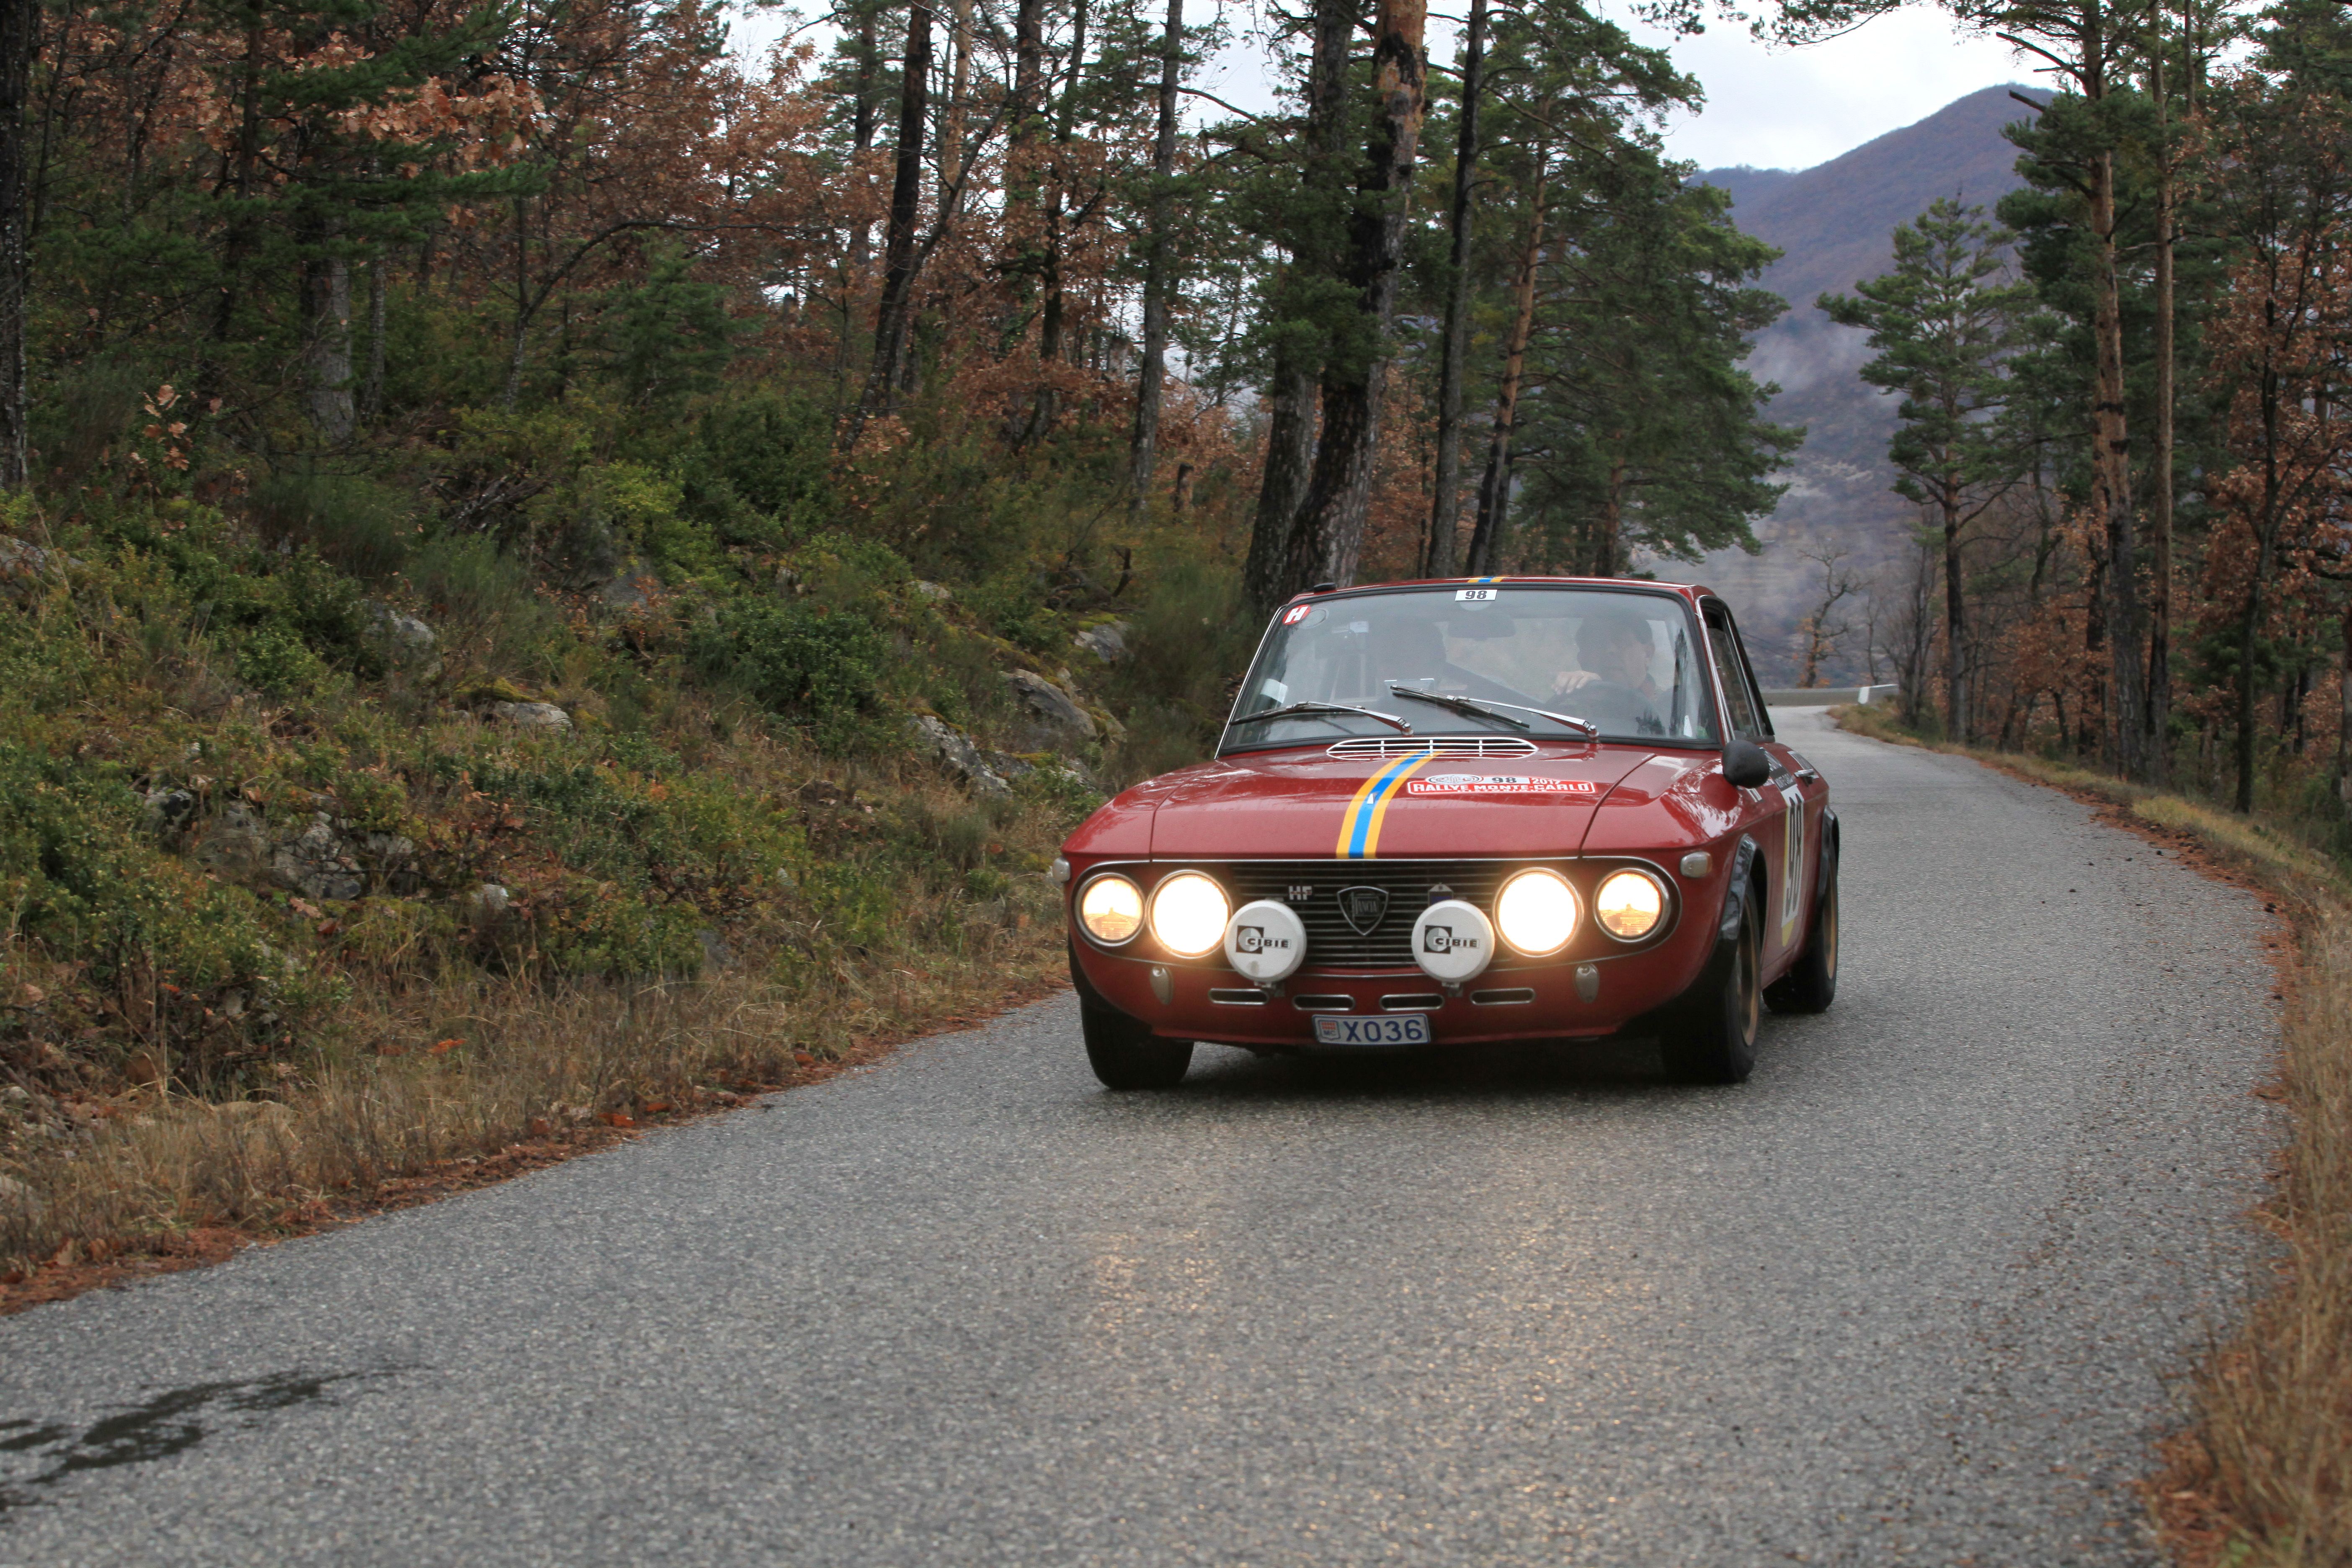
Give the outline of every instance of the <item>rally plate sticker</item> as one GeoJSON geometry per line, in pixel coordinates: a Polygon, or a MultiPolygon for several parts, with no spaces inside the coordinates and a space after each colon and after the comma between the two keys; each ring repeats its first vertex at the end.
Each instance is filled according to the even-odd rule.
{"type": "Polygon", "coordinates": [[[1456,774],[1433,774],[1407,781],[1404,793],[1415,796],[1510,796],[1561,795],[1591,797],[1598,793],[1598,786],[1591,781],[1514,775],[1456,774]]]}
{"type": "Polygon", "coordinates": [[[1431,1044],[1433,1038],[1427,1018],[1420,1016],[1366,1016],[1321,1015],[1313,1018],[1318,1043],[1342,1046],[1398,1046],[1431,1044]]]}

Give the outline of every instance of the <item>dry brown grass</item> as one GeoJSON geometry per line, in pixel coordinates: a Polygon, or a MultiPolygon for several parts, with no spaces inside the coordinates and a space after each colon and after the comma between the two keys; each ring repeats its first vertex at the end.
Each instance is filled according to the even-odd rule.
{"type": "MultiPolygon", "coordinates": [[[[2288,988],[2278,1089],[2294,1120],[2276,1192],[2263,1215],[2285,1249],[2276,1287],[2205,1358],[2192,1384],[2189,1425],[2168,1445],[2165,1468],[2145,1488],[2162,1538],[2184,1568],[2340,1568],[2352,1563],[2352,880],[2326,856],[2272,826],[2045,759],[1937,745],[2110,805],[2119,823],[2194,844],[2207,859],[2273,893],[2294,922],[2299,941],[2288,988]]],[[[1843,707],[1834,713],[1848,729],[1899,743],[1923,743],[1894,728],[1883,710],[1843,707]]]]}
{"type": "Polygon", "coordinates": [[[540,984],[455,974],[398,1004],[362,994],[333,1061],[274,1100],[213,1104],[151,1089],[99,1104],[90,1133],[11,1163],[0,1175],[0,1279],[19,1303],[68,1293],[40,1277],[92,1264],[186,1257],[190,1236],[247,1237],[294,1231],[381,1204],[422,1175],[449,1174],[526,1145],[538,1156],[515,1170],[607,1141],[623,1130],[735,1102],[742,1093],[809,1080],[889,1042],[1037,991],[1050,981],[1063,958],[1058,921],[1023,917],[911,967],[842,968],[817,985],[787,990],[743,973],[684,983],[540,984]]]}
{"type": "Polygon", "coordinates": [[[2296,1120],[2273,1215],[2288,1253],[2281,1286],[2256,1307],[2240,1334],[2212,1353],[2197,1381],[2197,1424],[2173,1445],[2168,1468],[2150,1488],[2158,1515],[2184,1563],[2252,1568],[2352,1563],[2352,915],[2338,904],[2310,910],[2303,922],[2301,980],[2290,995],[2282,1085],[2296,1120]]]}

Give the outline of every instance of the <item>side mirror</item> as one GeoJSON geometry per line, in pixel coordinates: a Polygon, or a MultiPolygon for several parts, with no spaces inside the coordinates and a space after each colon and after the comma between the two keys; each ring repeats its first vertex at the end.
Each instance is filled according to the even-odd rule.
{"type": "Polygon", "coordinates": [[[1725,748],[1723,755],[1723,775],[1729,784],[1741,788],[1761,788],[1769,782],[1771,774],[1770,762],[1766,752],[1756,743],[1743,740],[1734,740],[1725,748]]]}

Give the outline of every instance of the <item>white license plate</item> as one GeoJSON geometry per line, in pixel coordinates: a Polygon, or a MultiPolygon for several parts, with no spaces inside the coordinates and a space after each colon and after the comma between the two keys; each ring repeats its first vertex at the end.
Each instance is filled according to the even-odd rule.
{"type": "Polygon", "coordinates": [[[1401,1046],[1430,1044],[1433,1038],[1427,1017],[1420,1016],[1359,1016],[1324,1015],[1314,1017],[1316,1037],[1320,1044],[1342,1046],[1401,1046]]]}

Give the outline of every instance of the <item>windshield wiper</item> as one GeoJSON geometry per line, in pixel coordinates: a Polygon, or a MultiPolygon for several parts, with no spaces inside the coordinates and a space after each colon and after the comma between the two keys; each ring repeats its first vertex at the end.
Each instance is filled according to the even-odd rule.
{"type": "Polygon", "coordinates": [[[1408,734],[1412,732],[1412,726],[1400,717],[1362,707],[1318,701],[1304,701],[1292,703],[1231,720],[1228,726],[1272,721],[1289,717],[1338,714],[1349,714],[1370,718],[1408,734]]]}
{"type": "Polygon", "coordinates": [[[1601,731],[1591,721],[1579,717],[1525,705],[1504,702],[1487,702],[1445,694],[1430,692],[1392,681],[1389,683],[1392,696],[1411,698],[1441,706],[1454,711],[1488,717],[1525,731],[1528,726],[1495,709],[1507,709],[1528,713],[1582,731],[1589,736],[1597,739],[1601,731]]]}
{"type": "Polygon", "coordinates": [[[1428,702],[1459,713],[1490,719],[1521,731],[1532,728],[1523,721],[1473,700],[1440,693],[1426,691],[1391,680],[1389,685],[1392,696],[1428,702]]]}

